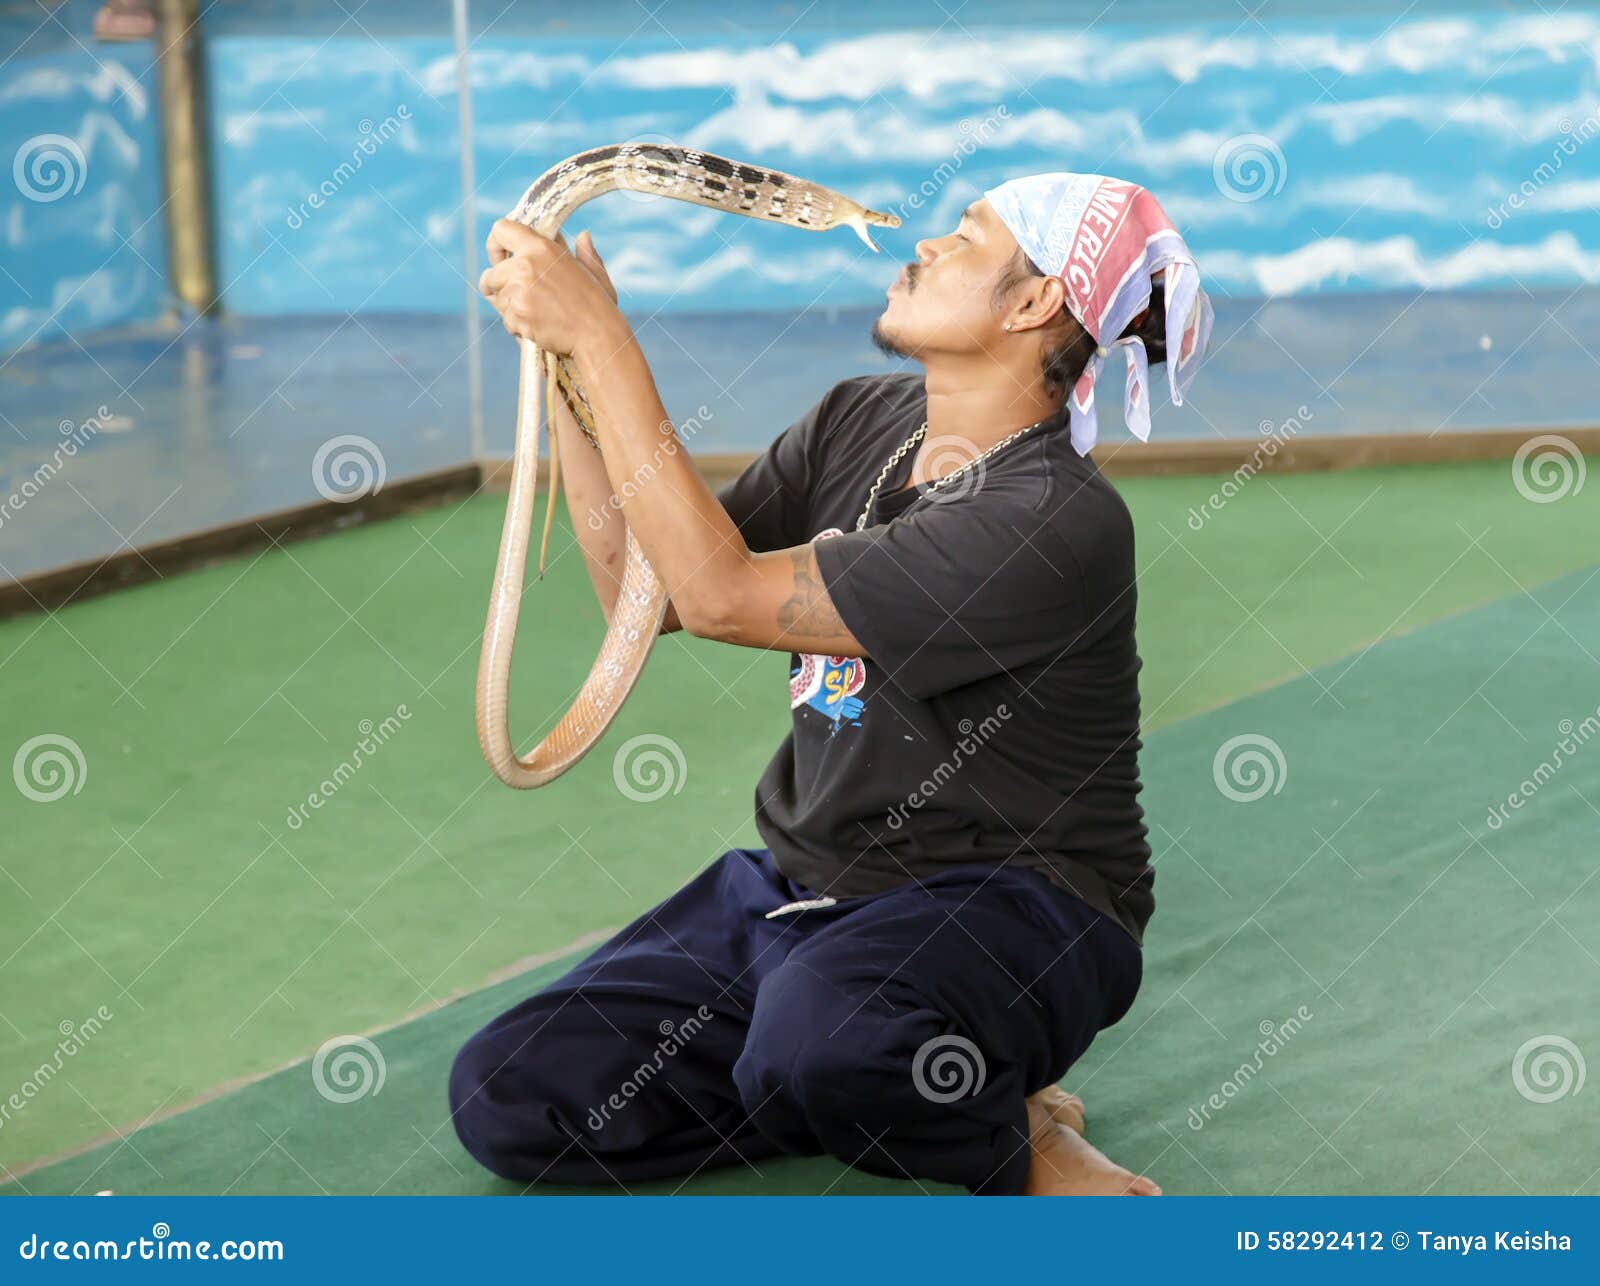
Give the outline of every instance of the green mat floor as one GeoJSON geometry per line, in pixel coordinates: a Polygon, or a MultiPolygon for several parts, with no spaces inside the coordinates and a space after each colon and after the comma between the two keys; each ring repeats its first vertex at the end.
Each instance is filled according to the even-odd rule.
{"type": "MultiPolygon", "coordinates": [[[[1367,654],[1155,734],[1147,756],[1160,878],[1145,986],[1133,1013],[1101,1039],[1067,1082],[1087,1098],[1095,1140],[1177,1193],[1582,1192],[1596,1187],[1592,1106],[1536,1068],[1531,1040],[1544,1050],[1600,1051],[1600,890],[1593,842],[1600,813],[1600,743],[1570,758],[1527,807],[1492,829],[1487,817],[1600,702],[1600,669],[1583,641],[1600,637],[1600,566],[1377,647],[1367,654]],[[1255,772],[1238,753],[1259,753],[1255,772]]],[[[98,1151],[28,1176],[32,1192],[514,1192],[479,1172],[454,1141],[442,1093],[452,1051],[477,1025],[557,972],[554,965],[494,987],[379,1037],[383,1086],[352,1103],[329,1102],[305,1063],[98,1151]]],[[[914,1190],[809,1159],[695,1176],[686,1192],[856,1192],[914,1190]]],[[[677,1191],[676,1181],[639,1190],[677,1191]]]]}
{"type": "MultiPolygon", "coordinates": [[[[1156,732],[1145,757],[1161,898],[1140,1006],[1079,1068],[1099,1142],[1177,1191],[1572,1191],[1591,1181],[1574,1157],[1573,1099],[1539,1106],[1517,1094],[1509,1070],[1523,1040],[1551,1033],[1594,1047],[1576,1003],[1596,983],[1592,857],[1596,768],[1580,758],[1498,832],[1485,814],[1550,754],[1560,720],[1594,711],[1596,598],[1581,574],[1522,595],[1516,588],[1589,563],[1600,546],[1593,506],[1528,504],[1500,465],[1260,479],[1195,532],[1186,518],[1216,480],[1156,479],[1124,485],[1141,530],[1141,637],[1150,728],[1289,678],[1291,683],[1156,732]],[[1273,736],[1289,764],[1284,791],[1247,805],[1223,798],[1210,778],[1216,747],[1247,731],[1273,736]],[[1255,1082],[1195,1131],[1187,1115],[1255,1055],[1261,1022],[1283,1022],[1302,1004],[1315,1013],[1255,1082]],[[1425,622],[1504,595],[1485,610],[1406,634],[1425,622]]],[[[471,737],[470,684],[499,504],[486,499],[288,549],[0,628],[9,728],[73,737],[87,764],[81,791],[49,804],[9,804],[0,924],[0,1055],[13,1083],[57,1054],[62,1024],[113,1013],[26,1106],[0,1122],[0,1162],[13,1171],[309,1053],[333,1033],[370,1031],[474,987],[509,963],[630,918],[730,844],[748,842],[752,779],[787,719],[783,659],[667,639],[637,697],[590,762],[547,795],[522,797],[490,783],[471,737]],[[644,731],[671,735],[687,765],[683,792],[638,805],[619,797],[609,769],[617,747],[644,731]],[[393,733],[331,794],[321,785],[386,716],[393,733]]],[[[519,978],[378,1036],[388,1069],[382,1094],[343,1106],[316,1097],[304,1064],[89,1155],[26,1175],[27,1190],[222,1191],[484,1191],[443,1122],[442,1075],[457,1040],[531,982],[519,978]]],[[[582,677],[597,625],[575,557],[564,556],[527,611],[513,717],[531,728],[582,677]]],[[[794,1161],[696,1181],[696,1190],[859,1191],[893,1186],[794,1161]]]]}

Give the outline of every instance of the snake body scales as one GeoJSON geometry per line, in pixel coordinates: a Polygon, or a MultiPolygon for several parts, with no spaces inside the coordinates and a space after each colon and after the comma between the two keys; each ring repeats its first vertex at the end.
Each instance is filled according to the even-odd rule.
{"type": "MultiPolygon", "coordinates": [[[[600,738],[630,693],[653,647],[668,605],[666,592],[631,531],[627,533],[625,563],[618,595],[599,654],[571,705],[548,734],[526,756],[517,755],[508,728],[509,685],[536,494],[541,411],[552,418],[559,395],[592,445],[596,445],[594,418],[576,365],[520,339],[520,378],[517,427],[510,490],[480,656],[475,705],[478,741],[491,770],[505,785],[527,789],[547,784],[573,766],[600,738]]],[[[649,193],[747,217],[813,231],[849,226],[875,251],[867,226],[897,227],[896,216],[869,210],[830,189],[783,173],[702,152],[654,144],[624,144],[585,151],[555,166],[531,185],[508,217],[552,239],[572,213],[591,199],[620,188],[649,193]]],[[[559,458],[552,432],[550,506],[559,482],[559,458]]]]}

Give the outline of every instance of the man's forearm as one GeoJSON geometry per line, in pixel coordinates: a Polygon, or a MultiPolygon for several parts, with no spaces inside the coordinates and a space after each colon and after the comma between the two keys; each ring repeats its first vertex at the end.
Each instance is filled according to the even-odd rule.
{"type": "Polygon", "coordinates": [[[625,529],[612,501],[612,493],[603,461],[586,440],[561,397],[553,398],[555,407],[551,434],[561,459],[562,486],[570,521],[598,600],[608,622],[620,587],[625,529]]]}
{"type": "Polygon", "coordinates": [[[685,622],[707,619],[719,613],[730,590],[736,586],[749,552],[737,528],[696,469],[672,425],[643,354],[631,330],[619,316],[613,324],[596,330],[574,355],[582,370],[613,495],[685,622]]]}
{"type": "MultiPolygon", "coordinates": [[[[603,615],[609,624],[619,592],[625,556],[626,526],[602,458],[582,432],[563,398],[556,396],[553,429],[561,460],[562,486],[569,518],[603,615]]],[[[670,603],[660,632],[669,633],[682,628],[670,603]]]]}

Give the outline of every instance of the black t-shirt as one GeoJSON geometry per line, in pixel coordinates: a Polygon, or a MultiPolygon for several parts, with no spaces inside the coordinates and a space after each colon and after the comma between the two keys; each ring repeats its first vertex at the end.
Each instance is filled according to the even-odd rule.
{"type": "Polygon", "coordinates": [[[767,767],[756,790],[756,826],[785,875],[819,893],[841,898],[880,892],[959,863],[994,862],[1033,868],[1116,920],[1138,941],[1153,907],[1150,850],[1138,796],[1139,707],[1133,527],[1123,500],[1094,464],[1072,448],[1065,416],[1038,427],[938,492],[907,486],[916,451],[909,451],[885,479],[864,531],[855,529],[869,490],[891,455],[924,420],[927,399],[919,376],[850,379],[838,385],[720,494],[751,549],[768,552],[816,541],[819,569],[835,606],[868,658],[791,657],[792,730],[767,767]]]}

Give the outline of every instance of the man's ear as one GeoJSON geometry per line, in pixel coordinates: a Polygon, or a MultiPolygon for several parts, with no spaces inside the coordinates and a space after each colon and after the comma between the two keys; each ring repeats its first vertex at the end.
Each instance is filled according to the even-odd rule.
{"type": "Polygon", "coordinates": [[[1049,325],[1062,315],[1066,307],[1064,284],[1059,277],[1052,275],[1030,276],[1021,283],[1023,288],[1016,293],[1007,317],[1007,329],[1013,332],[1026,331],[1049,325]]]}
{"type": "Polygon", "coordinates": [[[1041,278],[1044,295],[1043,307],[1046,315],[1044,321],[1053,322],[1067,311],[1067,307],[1064,281],[1057,275],[1048,275],[1041,278]]]}

